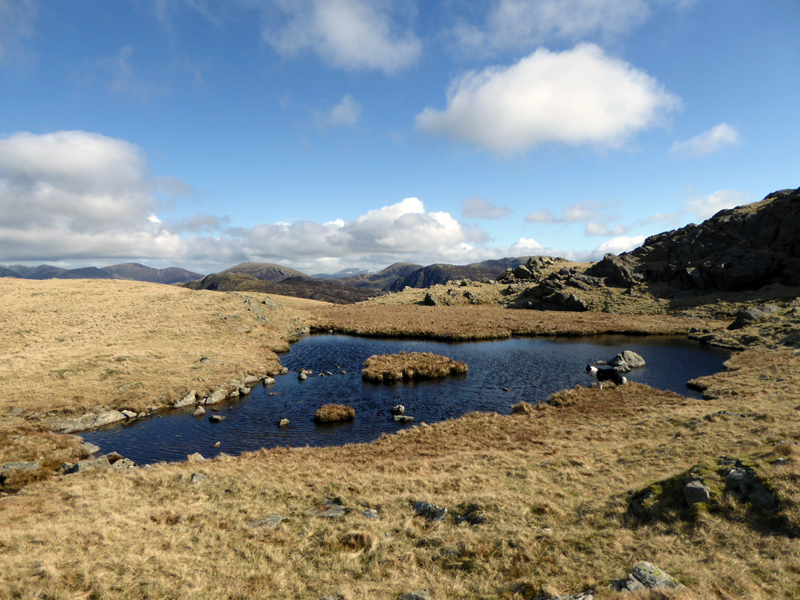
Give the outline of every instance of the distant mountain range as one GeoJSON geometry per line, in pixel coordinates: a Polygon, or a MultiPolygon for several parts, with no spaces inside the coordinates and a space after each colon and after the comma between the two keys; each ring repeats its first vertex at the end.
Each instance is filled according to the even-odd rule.
{"type": "Polygon", "coordinates": [[[181,268],[173,267],[158,269],[135,263],[125,263],[100,268],[88,267],[73,269],[65,269],[49,265],[40,265],[36,267],[31,267],[20,265],[0,265],[0,277],[9,277],[40,280],[49,279],[107,279],[130,280],[166,284],[177,284],[197,280],[204,275],[181,268]]]}

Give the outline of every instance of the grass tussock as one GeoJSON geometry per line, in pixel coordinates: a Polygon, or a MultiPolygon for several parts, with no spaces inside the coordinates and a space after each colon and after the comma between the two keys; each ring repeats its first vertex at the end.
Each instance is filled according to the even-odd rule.
{"type": "Polygon", "coordinates": [[[338,404],[325,404],[316,411],[314,415],[314,421],[321,423],[330,423],[353,420],[355,417],[356,412],[354,408],[350,406],[338,404]]]}
{"type": "Polygon", "coordinates": [[[365,360],[365,367],[362,371],[362,379],[369,381],[390,383],[405,380],[414,380],[444,378],[452,375],[465,374],[468,370],[468,365],[462,361],[455,361],[448,357],[427,352],[401,353],[390,355],[374,355],[365,360]]]}

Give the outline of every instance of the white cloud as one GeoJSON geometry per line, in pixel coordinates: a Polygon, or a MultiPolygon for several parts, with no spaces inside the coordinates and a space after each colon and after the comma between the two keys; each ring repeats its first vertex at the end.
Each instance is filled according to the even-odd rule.
{"type": "Polygon", "coordinates": [[[573,223],[591,220],[601,218],[605,220],[617,220],[618,216],[606,212],[611,208],[620,204],[616,199],[608,202],[603,202],[590,200],[583,203],[579,203],[568,206],[564,209],[560,217],[553,215],[549,208],[547,208],[529,213],[525,218],[525,222],[550,223],[573,223]]]}
{"type": "Polygon", "coordinates": [[[463,201],[462,215],[467,218],[490,219],[496,219],[507,216],[511,213],[511,209],[507,207],[498,206],[486,200],[475,197],[471,197],[463,201]]]}
{"type": "Polygon", "coordinates": [[[44,135],[20,133],[0,140],[0,254],[7,260],[52,260],[76,258],[137,257],[179,257],[181,248],[179,236],[163,230],[154,213],[156,202],[151,193],[154,184],[148,175],[144,155],[137,147],[125,141],[80,131],[63,131],[44,135]]]}
{"type": "Polygon", "coordinates": [[[740,136],[738,131],[726,123],[722,123],[686,141],[678,141],[673,144],[672,151],[679,154],[688,155],[698,157],[709,155],[727,147],[736,146],[741,144],[740,136]]]}
{"type": "Polygon", "coordinates": [[[391,74],[417,63],[422,52],[422,43],[409,26],[401,23],[413,17],[407,9],[407,3],[388,0],[273,0],[274,4],[284,18],[278,19],[279,23],[268,23],[263,32],[264,39],[282,55],[295,56],[305,50],[311,50],[324,60],[336,66],[351,70],[378,70],[391,74]]]}
{"type": "Polygon", "coordinates": [[[610,228],[605,223],[593,222],[589,222],[586,226],[584,232],[585,235],[591,237],[602,237],[621,236],[630,231],[630,227],[620,225],[616,225],[612,228],[610,228]]]}
{"type": "Polygon", "coordinates": [[[639,236],[629,237],[621,236],[610,240],[600,245],[595,252],[593,260],[599,260],[607,253],[619,254],[631,251],[640,246],[644,243],[645,236],[639,236]]]}
{"type": "Polygon", "coordinates": [[[620,147],[636,133],[659,124],[668,112],[677,108],[681,102],[653,78],[624,61],[608,56],[595,44],[580,44],[573,49],[556,53],[541,48],[510,67],[489,67],[480,72],[471,71],[452,82],[447,93],[447,107],[444,111],[426,107],[416,118],[417,127],[431,134],[445,136],[455,142],[466,143],[504,155],[512,155],[546,142],[576,145],[590,144],[600,147],[620,147]]]}
{"type": "Polygon", "coordinates": [[[755,200],[752,194],[734,190],[720,190],[706,197],[702,196],[689,199],[685,202],[689,210],[695,214],[701,219],[708,219],[721,210],[735,207],[754,202],[755,200]]]}
{"type": "Polygon", "coordinates": [[[353,99],[351,95],[347,94],[342,99],[340,103],[327,112],[314,112],[314,122],[318,128],[323,129],[328,127],[347,126],[355,126],[359,121],[363,110],[361,105],[353,99]]]}
{"type": "Polygon", "coordinates": [[[0,66],[25,60],[25,51],[23,41],[33,35],[33,24],[39,14],[38,3],[34,0],[0,0],[0,66]]]}
{"type": "Polygon", "coordinates": [[[629,31],[647,20],[651,13],[648,0],[497,0],[491,3],[483,24],[476,25],[460,20],[450,33],[463,51],[487,54],[509,49],[526,50],[553,39],[576,41],[592,36],[610,38],[629,31]]]}

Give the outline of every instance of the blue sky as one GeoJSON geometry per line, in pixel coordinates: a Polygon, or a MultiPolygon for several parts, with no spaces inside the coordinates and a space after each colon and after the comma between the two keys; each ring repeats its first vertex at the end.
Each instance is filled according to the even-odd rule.
{"type": "Polygon", "coordinates": [[[799,187],[800,5],[796,0],[511,0],[423,2],[419,0],[97,0],[0,0],[0,264],[106,265],[135,260],[156,267],[176,265],[207,273],[245,261],[274,262],[316,274],[354,266],[376,270],[397,261],[467,263],[493,258],[547,253],[587,261],[634,248],[648,235],[702,221],[721,209],[755,201],[776,190],[799,187]]]}

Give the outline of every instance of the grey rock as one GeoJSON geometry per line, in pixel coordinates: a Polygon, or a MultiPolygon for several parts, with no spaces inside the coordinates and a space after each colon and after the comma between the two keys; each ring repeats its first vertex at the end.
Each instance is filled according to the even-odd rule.
{"type": "Polygon", "coordinates": [[[218,389],[211,394],[204,402],[205,405],[213,405],[221,402],[225,400],[228,396],[228,391],[224,389],[218,389]]]}
{"type": "Polygon", "coordinates": [[[287,427],[290,423],[289,419],[285,418],[283,418],[278,422],[278,426],[281,427],[287,427]]]}
{"type": "Polygon", "coordinates": [[[209,422],[212,423],[219,423],[225,420],[227,418],[226,417],[222,415],[218,415],[214,414],[216,415],[211,415],[209,418],[209,422]]]}
{"type": "Polygon", "coordinates": [[[172,405],[175,408],[181,408],[187,406],[194,405],[197,400],[197,395],[196,390],[191,390],[179,401],[172,405]]]}
{"type": "Polygon", "coordinates": [[[104,456],[99,458],[82,460],[75,464],[73,467],[65,472],[70,474],[80,473],[92,470],[102,470],[112,467],[108,457],[104,456]]]}
{"type": "Polygon", "coordinates": [[[274,385],[277,381],[272,377],[266,376],[263,380],[263,385],[268,386],[274,385]]]}
{"type": "Polygon", "coordinates": [[[376,520],[380,519],[379,515],[377,511],[373,509],[364,509],[366,510],[362,511],[362,516],[363,516],[368,519],[376,520]]]}
{"type": "Polygon", "coordinates": [[[193,413],[192,417],[202,417],[206,415],[206,409],[201,406],[199,406],[193,413]]]}
{"type": "Polygon", "coordinates": [[[138,466],[135,462],[130,459],[126,458],[122,458],[112,463],[112,468],[124,471],[128,471],[136,469],[138,466]]]}
{"type": "Polygon", "coordinates": [[[693,480],[686,483],[683,488],[684,496],[689,506],[693,506],[699,503],[706,504],[710,503],[711,494],[709,489],[701,480],[693,480]]]}
{"type": "Polygon", "coordinates": [[[432,600],[431,594],[426,590],[418,590],[403,594],[397,598],[399,600],[432,600]]]}
{"type": "Polygon", "coordinates": [[[636,564],[631,574],[634,578],[643,584],[643,586],[649,589],[660,589],[664,588],[681,589],[685,587],[680,582],[666,573],[658,567],[648,562],[641,561],[636,564]]]}
{"type": "Polygon", "coordinates": [[[194,472],[191,476],[191,480],[190,480],[192,484],[196,484],[207,480],[209,476],[204,473],[200,472],[194,472]]]}
{"type": "Polygon", "coordinates": [[[123,411],[119,411],[125,416],[125,418],[129,420],[137,418],[138,414],[138,413],[133,411],[127,410],[121,410],[123,411]]]}
{"type": "Polygon", "coordinates": [[[645,360],[638,354],[630,350],[626,350],[621,353],[616,355],[608,364],[614,367],[621,372],[627,372],[635,368],[640,368],[646,366],[645,360]]]}
{"type": "Polygon", "coordinates": [[[0,471],[36,471],[40,468],[40,464],[37,462],[9,462],[11,463],[6,463],[0,466],[0,471]]]}
{"type": "Polygon", "coordinates": [[[96,428],[126,420],[126,416],[120,411],[114,410],[103,412],[96,417],[92,426],[96,428]]]}
{"type": "Polygon", "coordinates": [[[250,394],[251,390],[251,388],[246,386],[243,386],[238,389],[240,395],[245,396],[250,394]]]}
{"type": "Polygon", "coordinates": [[[765,304],[759,307],[755,307],[740,311],[735,314],[735,321],[726,328],[730,330],[740,329],[750,324],[758,322],[771,315],[778,313],[781,310],[775,304],[765,304]]]}
{"type": "Polygon", "coordinates": [[[249,386],[251,387],[256,384],[262,381],[262,378],[255,376],[251,376],[244,377],[243,383],[245,386],[249,386]]]}
{"type": "Polygon", "coordinates": [[[417,515],[422,517],[431,522],[440,522],[447,514],[449,510],[445,507],[441,507],[422,501],[418,501],[412,507],[412,509],[417,515]]]}
{"type": "Polygon", "coordinates": [[[423,300],[423,304],[427,306],[438,306],[439,302],[433,294],[429,292],[427,292],[423,300]]]}
{"type": "Polygon", "coordinates": [[[643,276],[635,272],[635,265],[631,260],[624,256],[620,257],[608,252],[604,257],[603,260],[592,266],[586,273],[591,276],[604,278],[606,285],[617,287],[629,288],[643,280],[643,276]]]}
{"type": "Polygon", "coordinates": [[[305,372],[301,372],[298,376],[298,380],[301,381],[306,381],[308,377],[306,373],[305,372]]]}
{"type": "Polygon", "coordinates": [[[390,411],[392,415],[401,415],[405,414],[405,406],[403,405],[395,405],[390,411]]]}
{"type": "Polygon", "coordinates": [[[88,442],[84,442],[81,447],[82,452],[87,456],[90,456],[99,452],[100,448],[94,444],[88,442]]]}

